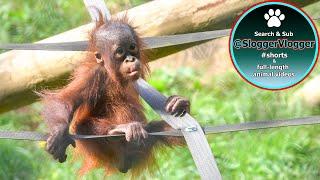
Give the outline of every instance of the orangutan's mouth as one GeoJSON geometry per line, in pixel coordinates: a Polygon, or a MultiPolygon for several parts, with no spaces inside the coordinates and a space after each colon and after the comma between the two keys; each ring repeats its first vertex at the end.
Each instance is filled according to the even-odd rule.
{"type": "Polygon", "coordinates": [[[129,72],[129,76],[135,76],[139,75],[139,71],[137,70],[129,72]]]}

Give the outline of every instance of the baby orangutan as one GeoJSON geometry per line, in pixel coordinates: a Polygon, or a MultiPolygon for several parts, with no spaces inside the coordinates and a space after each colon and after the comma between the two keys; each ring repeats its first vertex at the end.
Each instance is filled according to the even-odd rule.
{"type": "MultiPolygon", "coordinates": [[[[49,129],[49,137],[47,140],[47,151],[56,159],[60,162],[64,162],[67,158],[66,153],[66,149],[70,144],[74,146],[76,151],[76,155],[83,157],[84,162],[80,173],[85,173],[93,168],[104,168],[108,174],[118,170],[125,173],[130,169],[146,169],[148,165],[153,165],[153,160],[152,151],[156,145],[175,145],[181,143],[181,139],[164,136],[148,136],[148,132],[153,132],[170,130],[170,127],[163,121],[155,121],[147,123],[139,97],[139,95],[134,86],[135,81],[139,78],[143,78],[148,70],[148,66],[142,52],[142,44],[140,39],[134,29],[129,25],[125,19],[119,20],[112,20],[105,22],[101,21],[97,22],[96,26],[90,35],[89,44],[89,54],[74,72],[72,81],[64,88],[56,91],[46,92],[42,93],[42,99],[44,103],[44,108],[42,114],[49,129]],[[75,140],[70,137],[69,133],[85,135],[96,135],[117,134],[124,133],[125,137],[101,138],[86,140],[75,140]]],[[[189,112],[190,104],[187,99],[177,96],[171,96],[167,101],[165,110],[175,116],[182,116],[189,112]]]]}

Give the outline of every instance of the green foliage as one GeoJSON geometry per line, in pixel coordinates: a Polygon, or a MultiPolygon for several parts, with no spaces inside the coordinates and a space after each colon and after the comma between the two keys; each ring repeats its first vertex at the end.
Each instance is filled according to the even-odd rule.
{"type": "MultiPolygon", "coordinates": [[[[0,0],[0,20],[1,24],[0,33],[0,42],[31,42],[45,38],[62,32],[86,23],[90,22],[90,17],[83,4],[82,1],[76,0],[30,0],[26,1],[12,0],[0,0]]],[[[141,4],[147,0],[109,0],[106,1],[112,12],[118,11],[127,8],[141,4]]]]}
{"type": "MultiPolygon", "coordinates": [[[[293,179],[314,179],[318,177],[320,155],[319,126],[306,126],[243,132],[209,135],[208,139],[215,155],[224,179],[293,179]]],[[[318,114],[318,109],[307,109],[298,103],[291,103],[289,98],[294,90],[275,92],[260,90],[251,86],[244,82],[234,73],[214,77],[210,83],[206,84],[200,83],[201,74],[189,68],[181,68],[176,71],[171,71],[160,69],[152,73],[149,82],[153,85],[160,88],[161,92],[167,95],[180,94],[190,98],[192,103],[192,115],[203,125],[209,125],[228,124],[259,120],[288,118],[308,116],[318,114]]],[[[0,142],[0,168],[0,179],[11,179],[25,177],[43,179],[76,179],[75,172],[80,168],[80,162],[70,160],[64,164],[60,164],[52,160],[43,148],[43,144],[35,142],[22,142],[4,140],[0,142]]],[[[159,170],[155,175],[141,174],[142,178],[163,179],[198,179],[197,171],[190,154],[186,148],[173,148],[157,154],[159,170]]],[[[21,110],[5,114],[0,117],[0,129],[28,130],[33,129],[39,131],[45,130],[41,122],[39,126],[31,127],[29,120],[39,124],[39,104],[30,107],[31,111],[21,110]]],[[[101,169],[86,175],[84,179],[99,179],[105,176],[101,169]]],[[[160,119],[157,115],[146,104],[146,114],[149,119],[160,119]]],[[[110,179],[127,179],[127,176],[117,175],[110,179]]]]}
{"type": "Polygon", "coordinates": [[[49,0],[36,0],[20,1],[2,0],[0,3],[0,13],[1,23],[0,36],[1,42],[32,42],[36,40],[42,39],[47,37],[64,31],[71,28],[71,27],[75,27],[85,22],[89,22],[89,16],[84,16],[86,13],[84,6],[76,0],[57,0],[53,1],[49,0]]]}
{"type": "MultiPolygon", "coordinates": [[[[318,165],[320,149],[318,138],[319,126],[307,126],[305,127],[295,127],[245,132],[232,133],[213,135],[209,135],[208,138],[220,168],[225,179],[266,179],[292,179],[317,178],[320,166],[318,165]]],[[[318,109],[306,109],[302,104],[291,102],[290,98],[296,88],[289,90],[278,92],[273,92],[261,90],[251,86],[241,80],[238,75],[231,73],[224,75],[214,77],[209,85],[201,84],[200,89],[196,90],[193,84],[197,84],[201,76],[189,69],[180,69],[176,72],[168,72],[163,70],[159,70],[154,73],[151,78],[151,82],[157,82],[157,86],[164,87],[163,93],[168,94],[181,94],[191,98],[192,108],[192,113],[199,122],[204,125],[230,124],[251,121],[270,119],[281,119],[306,116],[318,114],[318,109]]],[[[188,152],[184,149],[179,149],[169,154],[169,158],[161,158],[161,171],[166,173],[162,177],[196,178],[192,172],[195,168],[193,162],[189,160],[188,152]]]]}

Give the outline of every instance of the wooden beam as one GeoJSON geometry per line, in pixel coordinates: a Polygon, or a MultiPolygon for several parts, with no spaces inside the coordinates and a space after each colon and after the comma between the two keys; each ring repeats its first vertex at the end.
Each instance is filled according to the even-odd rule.
{"type": "MultiPolygon", "coordinates": [[[[264,0],[252,0],[248,1],[238,0],[175,0],[157,0],[133,8],[125,12],[117,13],[120,16],[126,13],[139,33],[144,36],[166,35],[173,34],[230,28],[233,21],[242,11],[250,6],[264,0]]],[[[68,79],[68,74],[82,58],[86,52],[60,52],[38,51],[10,51],[0,55],[0,113],[8,111],[31,103],[37,100],[36,96],[33,92],[34,90],[49,89],[60,87],[66,83],[68,79]]],[[[92,28],[92,24],[87,24],[71,30],[54,36],[39,42],[62,42],[86,40],[88,32],[92,28]]],[[[300,6],[305,6],[318,0],[307,0],[303,1],[291,0],[287,2],[297,3],[300,6]]],[[[157,58],[176,52],[176,50],[169,49],[168,51],[156,52],[159,54],[152,59],[157,58]]],[[[179,50],[190,47],[190,46],[181,47],[179,50]]]]}
{"type": "Polygon", "coordinates": [[[293,99],[292,102],[301,101],[307,105],[307,106],[312,107],[319,106],[320,104],[320,74],[309,81],[305,83],[302,87],[295,92],[292,98],[293,99]]]}

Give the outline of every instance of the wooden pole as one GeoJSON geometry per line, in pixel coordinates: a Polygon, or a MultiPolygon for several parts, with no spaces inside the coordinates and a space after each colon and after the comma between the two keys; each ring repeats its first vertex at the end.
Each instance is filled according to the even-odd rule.
{"type": "Polygon", "coordinates": [[[295,92],[293,98],[292,96],[293,101],[301,101],[310,107],[319,106],[320,104],[320,75],[318,75],[303,85],[302,88],[299,89],[295,92]]]}
{"type": "MultiPolygon", "coordinates": [[[[264,0],[251,0],[249,1],[239,0],[157,0],[138,6],[127,11],[116,14],[120,16],[126,13],[133,24],[141,35],[146,36],[165,35],[182,33],[229,28],[234,20],[242,11],[250,6],[264,0]]],[[[10,51],[0,55],[0,113],[8,111],[31,103],[37,100],[37,98],[33,91],[38,91],[42,89],[50,89],[59,87],[63,85],[67,82],[69,73],[85,54],[85,52],[60,52],[38,51],[10,51]]],[[[83,40],[87,39],[87,35],[93,24],[87,24],[71,30],[54,36],[39,42],[63,42],[83,40]]],[[[290,0],[300,6],[305,6],[318,0],[304,0],[306,1],[290,0]]],[[[161,52],[158,52],[159,56],[155,56],[158,58],[176,52],[171,50],[166,53],[161,52]]]]}

